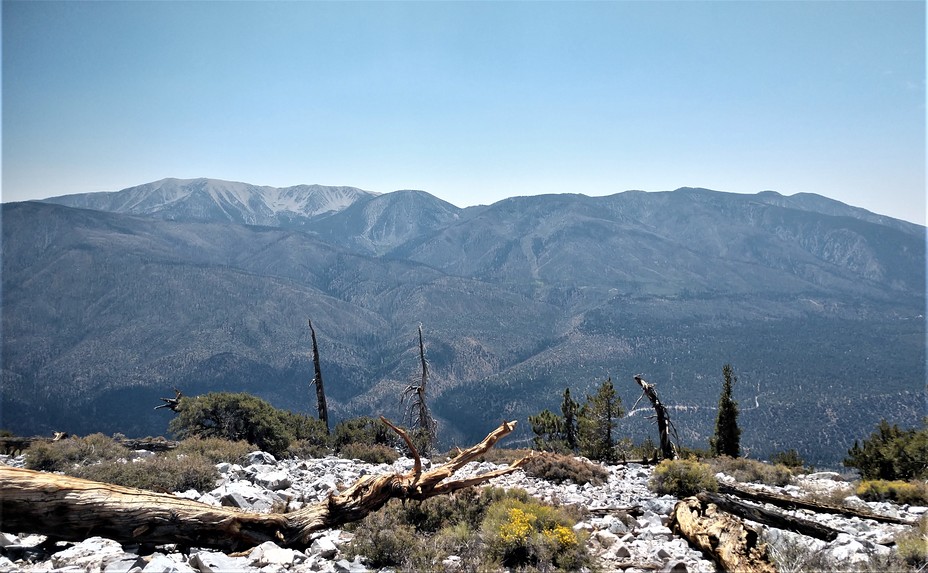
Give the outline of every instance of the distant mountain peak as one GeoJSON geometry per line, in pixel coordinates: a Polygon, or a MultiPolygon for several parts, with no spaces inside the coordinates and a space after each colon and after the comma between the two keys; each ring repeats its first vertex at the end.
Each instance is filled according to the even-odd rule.
{"type": "Polygon", "coordinates": [[[183,179],[166,178],[157,181],[113,192],[92,193],[52,197],[43,201],[69,206],[117,213],[152,216],[163,219],[210,221],[228,221],[246,224],[274,226],[286,226],[341,211],[359,200],[374,197],[378,194],[347,186],[300,185],[282,188],[252,185],[247,183],[206,178],[183,179]]]}

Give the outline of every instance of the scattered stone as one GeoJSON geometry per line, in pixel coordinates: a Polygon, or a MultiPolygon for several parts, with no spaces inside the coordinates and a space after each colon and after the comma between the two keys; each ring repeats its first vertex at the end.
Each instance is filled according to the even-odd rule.
{"type": "Polygon", "coordinates": [[[55,568],[78,567],[86,569],[101,570],[107,562],[122,556],[124,552],[120,544],[112,540],[99,537],[91,537],[69,548],[52,555],[51,561],[55,568]]]}
{"type": "Polygon", "coordinates": [[[248,559],[243,557],[231,557],[219,552],[214,552],[200,551],[192,554],[188,563],[200,573],[237,573],[249,571],[248,559]]]}

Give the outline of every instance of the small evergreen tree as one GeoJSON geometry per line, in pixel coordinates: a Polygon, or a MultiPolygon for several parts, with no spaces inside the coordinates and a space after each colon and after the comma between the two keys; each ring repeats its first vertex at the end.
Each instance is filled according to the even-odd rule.
{"type": "Polygon", "coordinates": [[[624,415],[621,399],[616,393],[610,377],[598,389],[595,395],[587,397],[587,401],[580,410],[578,422],[578,441],[581,454],[591,459],[606,461],[615,461],[616,455],[614,444],[613,431],[617,425],[617,420],[624,415]]]}
{"type": "Polygon", "coordinates": [[[733,386],[737,381],[730,364],[724,364],[723,369],[723,389],[720,397],[714,435],[710,441],[710,451],[715,456],[729,456],[735,458],[740,456],[740,437],[741,431],[737,423],[738,411],[738,404],[732,397],[733,386]]]}
{"type": "Polygon", "coordinates": [[[578,403],[571,398],[569,386],[564,392],[563,399],[561,407],[563,427],[563,439],[568,450],[575,452],[578,448],[578,435],[577,418],[580,407],[578,403]]]}
{"type": "Polygon", "coordinates": [[[562,420],[555,414],[546,408],[538,414],[533,416],[529,416],[528,420],[535,435],[533,439],[533,446],[536,450],[558,452],[566,450],[566,445],[563,439],[562,424],[562,420]]]}

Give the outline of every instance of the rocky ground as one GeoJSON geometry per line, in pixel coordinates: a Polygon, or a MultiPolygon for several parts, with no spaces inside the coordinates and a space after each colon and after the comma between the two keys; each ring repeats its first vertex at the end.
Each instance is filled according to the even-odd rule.
{"type": "MultiPolygon", "coordinates": [[[[589,531],[591,548],[602,570],[692,572],[715,572],[715,565],[667,527],[676,498],[655,495],[646,488],[652,471],[648,466],[629,464],[608,467],[609,480],[601,486],[556,485],[518,472],[492,480],[490,484],[507,488],[521,488],[541,500],[582,506],[591,510],[589,518],[575,527],[589,531]]],[[[361,558],[349,562],[344,553],[353,535],[340,529],[320,533],[308,550],[300,551],[282,548],[270,541],[243,554],[228,555],[210,550],[193,549],[183,554],[170,545],[157,547],[153,552],[95,536],[78,543],[47,543],[44,536],[0,532],[0,573],[16,571],[34,572],[177,573],[276,572],[362,572],[368,570],[361,558]]],[[[253,452],[245,465],[223,463],[217,466],[223,478],[211,492],[185,491],[177,495],[211,504],[238,507],[254,511],[293,510],[326,498],[329,493],[343,489],[364,475],[409,471],[413,461],[404,458],[391,465],[377,465],[331,457],[308,460],[277,460],[264,452],[253,452]]],[[[784,531],[766,528],[773,552],[788,547],[806,547],[846,564],[866,562],[876,555],[890,553],[894,537],[906,527],[832,514],[794,513],[844,532],[830,545],[784,531]]],[[[819,473],[801,477],[785,488],[758,486],[770,491],[798,496],[812,490],[827,496],[846,487],[837,474],[819,473]]],[[[852,496],[845,501],[889,516],[918,519],[928,508],[864,502],[852,496]]],[[[487,462],[473,463],[463,468],[456,477],[479,474],[501,467],[487,462]]],[[[0,463],[22,466],[22,457],[0,456],[0,463]]],[[[436,566],[437,570],[454,569],[454,558],[436,566]]],[[[720,474],[721,481],[733,479],[720,474]]]]}

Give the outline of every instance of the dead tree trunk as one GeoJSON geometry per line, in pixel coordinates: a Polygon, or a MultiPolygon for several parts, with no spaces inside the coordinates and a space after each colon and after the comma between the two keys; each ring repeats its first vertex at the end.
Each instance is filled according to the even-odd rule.
{"type": "Polygon", "coordinates": [[[647,382],[640,377],[640,375],[636,375],[634,379],[642,389],[645,396],[647,396],[652,405],[656,415],[659,434],[661,458],[673,460],[677,458],[676,450],[670,438],[670,433],[672,429],[672,424],[668,413],[665,406],[661,403],[657,395],[654,385],[647,382]]]}
{"type": "MultiPolygon", "coordinates": [[[[387,474],[364,477],[344,492],[298,511],[285,514],[267,514],[251,513],[233,508],[216,507],[171,495],[112,485],[60,475],[4,466],[0,466],[0,514],[5,532],[45,534],[60,540],[81,540],[94,535],[106,537],[122,543],[175,544],[238,551],[270,540],[281,546],[302,549],[310,546],[312,533],[358,520],[379,509],[393,498],[419,500],[456,491],[514,471],[521,465],[522,459],[509,467],[470,478],[446,481],[457,470],[491,448],[499,440],[511,432],[517,423],[512,421],[501,425],[479,443],[461,452],[445,465],[423,473],[418,453],[412,447],[416,462],[413,471],[407,474],[387,474]]],[[[409,435],[381,418],[410,445],[409,435]]]]}
{"type": "Polygon", "coordinates": [[[839,514],[849,517],[857,517],[863,519],[868,519],[880,522],[905,525],[915,525],[914,521],[887,516],[843,506],[839,507],[760,491],[753,490],[739,486],[724,484],[719,484],[720,492],[762,503],[766,503],[787,509],[804,509],[819,513],[826,513],[839,514]]]}
{"type": "Polygon", "coordinates": [[[723,512],[714,504],[706,502],[695,497],[691,497],[678,502],[672,515],[671,527],[711,558],[725,571],[737,571],[741,573],[777,573],[768,553],[766,544],[762,543],[757,530],[736,517],[723,512]]]}
{"type": "Polygon", "coordinates": [[[422,446],[427,454],[436,438],[436,422],[432,417],[426,402],[426,388],[429,373],[428,364],[425,357],[422,329],[421,323],[418,329],[418,340],[421,369],[421,379],[419,385],[410,385],[403,391],[403,400],[410,399],[407,415],[411,426],[417,429],[421,434],[423,438],[422,446]]]}
{"type": "Polygon", "coordinates": [[[736,515],[743,518],[777,528],[791,531],[828,542],[835,540],[840,532],[834,529],[816,522],[787,515],[783,513],[748,504],[729,496],[704,492],[697,496],[703,503],[716,505],[719,509],[736,515]]]}
{"type": "Polygon", "coordinates": [[[317,343],[316,334],[311,322],[308,318],[308,324],[311,332],[311,336],[313,353],[314,377],[310,385],[315,385],[316,391],[318,414],[320,420],[325,424],[326,434],[330,433],[326,400],[324,389],[317,343]]]}

